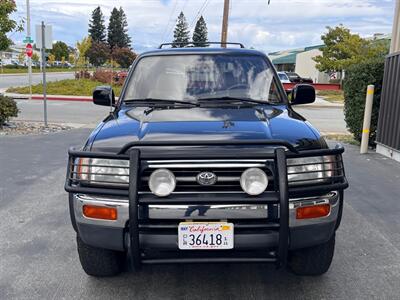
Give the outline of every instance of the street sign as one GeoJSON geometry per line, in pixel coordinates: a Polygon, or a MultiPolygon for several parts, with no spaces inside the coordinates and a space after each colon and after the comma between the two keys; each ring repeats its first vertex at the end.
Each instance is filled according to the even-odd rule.
{"type": "Polygon", "coordinates": [[[32,44],[34,41],[30,38],[32,37],[27,36],[23,41],[23,43],[30,44],[32,44]]]}
{"type": "MultiPolygon", "coordinates": [[[[52,26],[50,25],[45,25],[44,30],[45,49],[52,49],[52,44],[53,40],[52,35],[52,26]]],[[[42,49],[42,26],[40,25],[36,25],[36,46],[38,49],[42,49]]]]}
{"type": "Polygon", "coordinates": [[[33,52],[33,48],[31,44],[27,44],[26,47],[26,54],[28,57],[32,57],[33,52]]]}

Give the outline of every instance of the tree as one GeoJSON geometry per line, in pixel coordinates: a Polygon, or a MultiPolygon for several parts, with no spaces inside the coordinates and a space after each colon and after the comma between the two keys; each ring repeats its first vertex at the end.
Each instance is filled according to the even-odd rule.
{"type": "Polygon", "coordinates": [[[106,29],[104,17],[104,16],[99,5],[92,13],[92,19],[90,20],[89,27],[89,35],[92,39],[93,42],[98,43],[102,43],[106,42],[106,29]]]}
{"type": "Polygon", "coordinates": [[[86,55],[91,46],[92,42],[91,38],[89,37],[85,37],[81,42],[77,42],[76,48],[77,48],[79,57],[78,55],[77,66],[80,67],[85,67],[87,64],[87,59],[86,55]]]}
{"type": "Polygon", "coordinates": [[[174,37],[173,44],[174,42],[173,48],[180,48],[184,47],[188,44],[190,39],[189,35],[188,24],[184,15],[182,11],[178,17],[176,25],[174,31],[174,37]]]}
{"type": "Polygon", "coordinates": [[[16,11],[16,6],[15,1],[11,0],[0,0],[0,51],[7,50],[12,43],[12,41],[7,37],[7,33],[14,31],[14,30],[19,31],[23,30],[22,24],[18,25],[16,21],[10,19],[10,15],[16,11]]]}
{"type": "Polygon", "coordinates": [[[128,34],[127,29],[128,25],[126,16],[122,8],[118,9],[114,8],[111,13],[109,21],[108,30],[108,44],[111,50],[116,47],[121,48],[130,48],[131,44],[131,39],[128,34]]]}
{"type": "Polygon", "coordinates": [[[109,47],[105,43],[99,42],[92,42],[91,46],[88,50],[86,54],[88,58],[90,63],[97,67],[101,66],[105,63],[106,63],[110,56],[110,52],[109,47]]]}
{"type": "Polygon", "coordinates": [[[69,50],[68,45],[61,41],[57,41],[57,42],[53,44],[53,47],[50,52],[52,54],[55,56],[55,60],[60,61],[62,60],[62,57],[67,58],[69,54],[69,50]]]}
{"type": "Polygon", "coordinates": [[[71,53],[70,53],[68,57],[68,62],[73,65],[75,64],[77,59],[76,54],[75,52],[71,53]]]}
{"type": "Polygon", "coordinates": [[[33,53],[31,58],[33,62],[39,62],[39,55],[37,53],[33,53]]]}
{"type": "Polygon", "coordinates": [[[24,52],[20,52],[18,56],[18,61],[20,64],[24,64],[25,63],[26,53],[24,52]]]}
{"type": "Polygon", "coordinates": [[[123,40],[119,47],[124,48],[124,47],[129,48],[131,48],[131,39],[128,33],[128,24],[126,15],[121,6],[119,10],[119,11],[121,19],[121,26],[123,34],[123,40]]]}
{"type": "Polygon", "coordinates": [[[194,46],[199,47],[206,47],[208,46],[207,41],[208,43],[208,32],[206,23],[202,15],[197,22],[194,30],[192,39],[193,43],[194,46]]]}
{"type": "Polygon", "coordinates": [[[327,26],[328,32],[320,37],[324,42],[325,46],[321,48],[322,54],[314,58],[317,63],[316,68],[322,72],[341,71],[345,70],[354,64],[358,64],[366,60],[372,59],[383,56],[388,53],[385,45],[372,40],[367,40],[362,38],[357,34],[352,34],[349,29],[345,28],[342,24],[334,28],[327,26]]]}
{"type": "Polygon", "coordinates": [[[49,54],[48,57],[48,63],[51,65],[53,65],[56,59],[54,54],[49,54]]]}
{"type": "Polygon", "coordinates": [[[115,48],[113,51],[112,56],[113,60],[114,60],[123,68],[127,68],[131,65],[135,59],[137,55],[129,48],[115,48]]]}

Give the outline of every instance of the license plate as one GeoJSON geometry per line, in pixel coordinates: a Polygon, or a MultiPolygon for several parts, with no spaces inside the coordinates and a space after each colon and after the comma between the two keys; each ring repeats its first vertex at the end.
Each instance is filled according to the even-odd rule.
{"type": "Polygon", "coordinates": [[[230,249],[234,249],[234,225],[231,223],[220,223],[188,222],[179,223],[178,232],[178,241],[179,249],[184,250],[207,250],[230,249]]]}

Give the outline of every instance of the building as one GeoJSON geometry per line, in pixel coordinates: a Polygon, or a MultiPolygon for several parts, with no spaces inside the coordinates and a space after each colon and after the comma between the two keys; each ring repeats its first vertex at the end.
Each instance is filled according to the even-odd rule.
{"type": "Polygon", "coordinates": [[[330,74],[324,72],[320,72],[316,67],[316,62],[312,59],[315,57],[322,54],[322,53],[319,49],[325,45],[317,45],[308,47],[281,51],[270,53],[268,55],[272,62],[275,66],[278,71],[282,71],[295,72],[302,77],[306,78],[310,78],[316,83],[329,83],[331,78],[330,74]]]}
{"type": "MultiPolygon", "coordinates": [[[[338,73],[330,73],[320,72],[316,67],[316,62],[312,59],[322,54],[321,48],[325,45],[319,45],[295,49],[280,51],[267,54],[278,71],[282,71],[295,72],[305,78],[311,78],[316,83],[330,83],[330,80],[338,78],[338,73]]],[[[386,40],[390,41],[391,35],[377,33],[367,39],[371,40],[386,40]]]]}
{"type": "MultiPolygon", "coordinates": [[[[26,44],[15,44],[9,47],[11,48],[7,51],[0,51],[0,60],[3,66],[4,65],[11,65],[17,63],[19,63],[25,65],[27,64],[27,57],[25,54],[26,48],[26,44]],[[22,53],[24,54],[23,58],[24,58],[22,63],[20,60],[21,54],[22,53]]],[[[34,53],[40,57],[40,51],[33,49],[33,53],[34,53]]]]}
{"type": "Polygon", "coordinates": [[[386,58],[385,67],[384,78],[381,97],[380,110],[377,133],[377,146],[376,151],[379,153],[392,158],[400,162],[400,87],[399,89],[400,76],[400,1],[396,1],[396,4],[391,44],[390,53],[386,58]]]}

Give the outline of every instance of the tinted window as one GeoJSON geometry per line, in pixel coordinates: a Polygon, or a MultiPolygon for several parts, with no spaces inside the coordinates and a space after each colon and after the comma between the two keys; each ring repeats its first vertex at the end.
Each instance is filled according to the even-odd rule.
{"type": "Polygon", "coordinates": [[[138,63],[128,84],[125,99],[142,99],[149,98],[178,100],[195,102],[198,98],[221,97],[240,97],[277,103],[283,102],[278,91],[272,69],[268,65],[264,58],[259,56],[205,55],[173,55],[171,56],[154,56],[142,58],[138,63]]]}
{"type": "Polygon", "coordinates": [[[281,81],[282,80],[288,80],[288,78],[285,74],[279,73],[278,74],[278,75],[281,81]]]}

